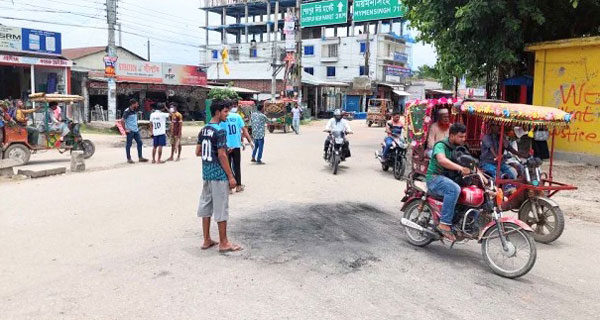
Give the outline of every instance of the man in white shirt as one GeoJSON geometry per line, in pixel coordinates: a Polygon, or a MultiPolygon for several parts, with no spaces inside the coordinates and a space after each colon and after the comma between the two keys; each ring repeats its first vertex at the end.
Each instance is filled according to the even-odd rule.
{"type": "Polygon", "coordinates": [[[165,163],[161,159],[162,153],[162,149],[166,144],[166,120],[169,118],[170,114],[166,112],[166,105],[163,103],[157,105],[157,107],[154,111],[150,116],[151,129],[153,137],[152,163],[165,163]],[[157,150],[158,148],[158,161],[155,160],[157,150]]]}
{"type": "Polygon", "coordinates": [[[299,134],[300,122],[303,109],[299,107],[299,106],[297,103],[291,111],[293,116],[292,127],[296,134],[299,134]]]}
{"type": "MultiPolygon", "coordinates": [[[[342,118],[342,114],[340,109],[336,109],[334,112],[334,117],[327,122],[325,129],[325,131],[329,132],[336,131],[340,131],[351,135],[352,131],[348,122],[348,121],[342,118]]],[[[324,146],[324,159],[327,159],[327,151],[329,147],[330,141],[329,135],[326,139],[324,146]]],[[[350,157],[349,143],[346,139],[343,147],[346,152],[346,157],[350,157]]]]}

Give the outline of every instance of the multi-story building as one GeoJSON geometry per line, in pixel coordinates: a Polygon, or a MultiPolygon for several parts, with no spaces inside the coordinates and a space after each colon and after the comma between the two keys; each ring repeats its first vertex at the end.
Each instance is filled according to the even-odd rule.
{"type": "MultiPolygon", "coordinates": [[[[303,28],[301,34],[300,60],[296,67],[302,69],[303,102],[315,110],[331,109],[343,104],[356,111],[365,109],[363,95],[392,99],[399,103],[406,94],[403,85],[410,72],[408,64],[407,45],[402,33],[402,21],[395,19],[391,20],[364,22],[359,25],[352,22],[335,26],[303,28]],[[368,95],[363,91],[353,90],[352,85],[354,78],[368,76],[373,84],[368,95]],[[364,58],[369,52],[369,59],[364,58]]],[[[301,1],[294,0],[204,0],[202,9],[205,13],[205,44],[201,59],[206,66],[209,80],[213,81],[232,82],[237,86],[253,89],[265,93],[262,97],[267,98],[271,92],[274,56],[277,64],[281,64],[285,57],[286,45],[285,37],[282,32],[285,17],[283,13],[292,14],[301,1]],[[225,47],[228,51],[227,66],[230,72],[226,75],[221,53],[225,47]],[[209,13],[218,14],[220,18],[220,24],[214,25],[209,13]],[[213,37],[218,32],[220,40],[210,44],[211,32],[213,37]]],[[[284,90],[284,70],[276,75],[276,93],[284,90]]]]}

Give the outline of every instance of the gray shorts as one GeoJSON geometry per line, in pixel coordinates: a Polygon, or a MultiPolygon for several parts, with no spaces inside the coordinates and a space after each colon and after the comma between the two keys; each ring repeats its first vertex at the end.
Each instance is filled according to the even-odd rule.
{"type": "Polygon", "coordinates": [[[218,222],[228,221],[228,210],[229,186],[228,180],[222,181],[209,180],[203,182],[203,187],[197,212],[198,217],[213,217],[218,222]]]}

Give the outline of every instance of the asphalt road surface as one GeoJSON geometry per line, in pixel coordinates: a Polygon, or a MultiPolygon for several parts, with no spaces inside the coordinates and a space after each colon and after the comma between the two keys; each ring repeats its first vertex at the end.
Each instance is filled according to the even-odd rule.
{"type": "MultiPolygon", "coordinates": [[[[568,217],[564,235],[551,245],[538,244],[538,261],[530,273],[515,281],[494,275],[482,260],[480,246],[473,242],[450,249],[437,242],[423,249],[410,246],[399,223],[399,211],[405,183],[396,181],[390,172],[384,173],[372,155],[383,137],[383,128],[367,128],[363,121],[350,122],[356,133],[350,137],[352,156],[334,177],[322,159],[324,121],[302,127],[301,134],[267,134],[263,167],[250,163],[250,150],[242,153],[244,192],[230,196],[230,238],[246,247],[241,253],[219,254],[216,249],[201,251],[201,224],[195,213],[201,188],[201,163],[190,146],[184,148],[182,161],[158,165],[144,164],[124,165],[123,150],[100,144],[89,172],[32,180],[0,183],[0,319],[293,319],[519,319],[599,319],[600,309],[600,229],[598,224],[568,217]]],[[[217,238],[215,225],[212,237],[217,238]]]]}

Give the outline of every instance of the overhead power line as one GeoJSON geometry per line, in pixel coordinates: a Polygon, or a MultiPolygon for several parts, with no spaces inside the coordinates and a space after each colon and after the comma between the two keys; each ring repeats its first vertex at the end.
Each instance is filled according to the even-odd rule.
{"type": "MultiPolygon", "coordinates": [[[[0,19],[14,20],[41,23],[57,25],[78,27],[105,30],[109,29],[106,27],[101,27],[85,25],[76,24],[59,22],[33,19],[2,16],[0,16],[0,19]]],[[[123,30],[122,29],[122,33],[128,34],[148,39],[152,39],[161,42],[176,44],[184,46],[192,47],[200,49],[203,46],[192,44],[171,40],[156,37],[145,34],[123,30]]]]}
{"type": "Polygon", "coordinates": [[[179,16],[171,14],[166,12],[162,12],[147,8],[138,6],[121,0],[117,6],[122,7],[129,10],[135,10],[136,12],[143,11],[151,12],[157,14],[143,13],[147,15],[158,18],[163,19],[167,16],[178,19],[179,21],[184,20],[189,21],[190,24],[198,24],[198,21],[196,21],[192,19],[179,16]]]}

